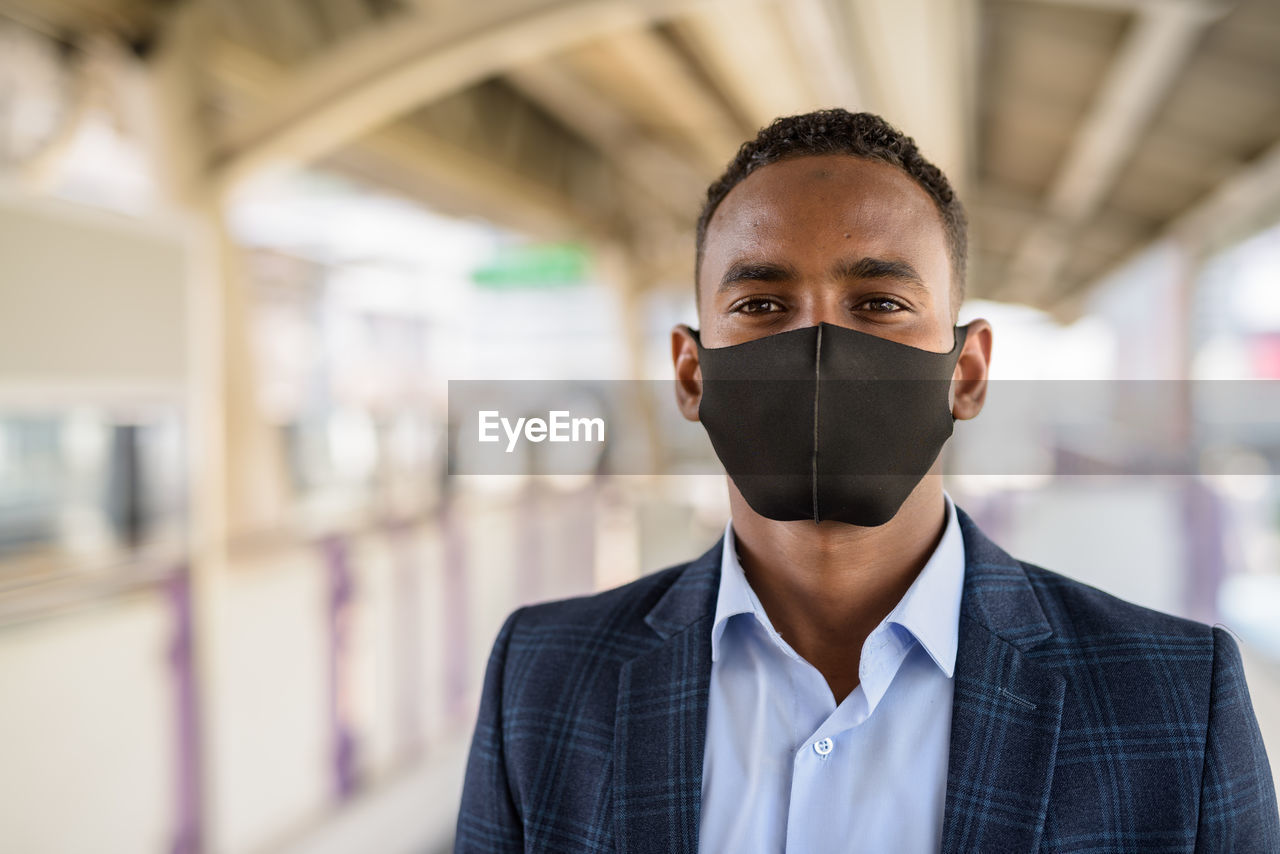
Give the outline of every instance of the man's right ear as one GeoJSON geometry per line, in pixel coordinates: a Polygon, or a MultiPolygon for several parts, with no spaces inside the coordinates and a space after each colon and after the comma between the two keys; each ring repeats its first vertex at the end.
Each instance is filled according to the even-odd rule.
{"type": "Polygon", "coordinates": [[[675,373],[676,402],[681,413],[689,421],[699,421],[698,413],[702,392],[702,380],[698,350],[693,331],[685,324],[679,324],[673,328],[671,335],[672,356],[675,373]]]}

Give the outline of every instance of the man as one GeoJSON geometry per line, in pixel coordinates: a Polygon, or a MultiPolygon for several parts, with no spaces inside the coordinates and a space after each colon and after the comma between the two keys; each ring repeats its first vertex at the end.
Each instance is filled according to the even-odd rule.
{"type": "Polygon", "coordinates": [[[972,419],[983,407],[993,334],[985,320],[956,328],[965,262],[965,216],[946,179],[905,137],[876,116],[829,110],[778,120],[745,146],[711,190],[698,228],[698,332],[679,326],[671,336],[680,410],[703,423],[727,472],[732,516],[724,537],[702,557],[602,594],[519,609],[504,624],[490,658],[457,828],[458,851],[781,852],[1280,851],[1280,826],[1272,779],[1233,640],[1224,631],[1141,608],[1006,555],[943,493],[937,457],[955,419],[972,419]]]}

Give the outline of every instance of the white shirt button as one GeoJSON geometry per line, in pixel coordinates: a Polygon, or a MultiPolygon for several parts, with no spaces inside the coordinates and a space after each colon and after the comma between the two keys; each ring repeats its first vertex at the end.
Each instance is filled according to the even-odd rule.
{"type": "Polygon", "coordinates": [[[823,739],[815,742],[813,746],[816,753],[820,756],[825,758],[832,750],[834,745],[832,739],[828,738],[823,739]]]}

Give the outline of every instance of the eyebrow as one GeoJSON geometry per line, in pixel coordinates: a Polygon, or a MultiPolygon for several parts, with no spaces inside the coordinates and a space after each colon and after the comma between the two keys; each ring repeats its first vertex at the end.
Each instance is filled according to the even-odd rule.
{"type": "MultiPolygon", "coordinates": [[[[927,292],[928,288],[915,268],[905,261],[864,257],[857,260],[838,261],[832,271],[834,277],[841,279],[897,279],[918,290],[927,292]]],[[[722,292],[743,281],[775,282],[798,278],[798,272],[793,265],[783,263],[739,261],[730,265],[719,283],[718,291],[722,292]]]]}
{"type": "Polygon", "coordinates": [[[730,265],[723,276],[717,290],[723,291],[742,281],[760,281],[771,282],[797,278],[799,273],[794,267],[788,264],[762,263],[742,261],[737,261],[730,265]]]}

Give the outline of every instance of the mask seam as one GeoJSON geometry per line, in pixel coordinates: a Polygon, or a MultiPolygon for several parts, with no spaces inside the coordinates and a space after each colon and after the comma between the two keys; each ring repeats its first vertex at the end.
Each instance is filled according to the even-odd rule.
{"type": "Polygon", "coordinates": [[[813,514],[815,525],[820,521],[818,501],[818,443],[819,421],[819,400],[821,388],[820,377],[822,338],[823,327],[819,324],[816,343],[815,356],[815,373],[814,377],[815,385],[813,416],[814,421],[813,434],[813,445],[811,459],[812,504],[813,514]]]}

